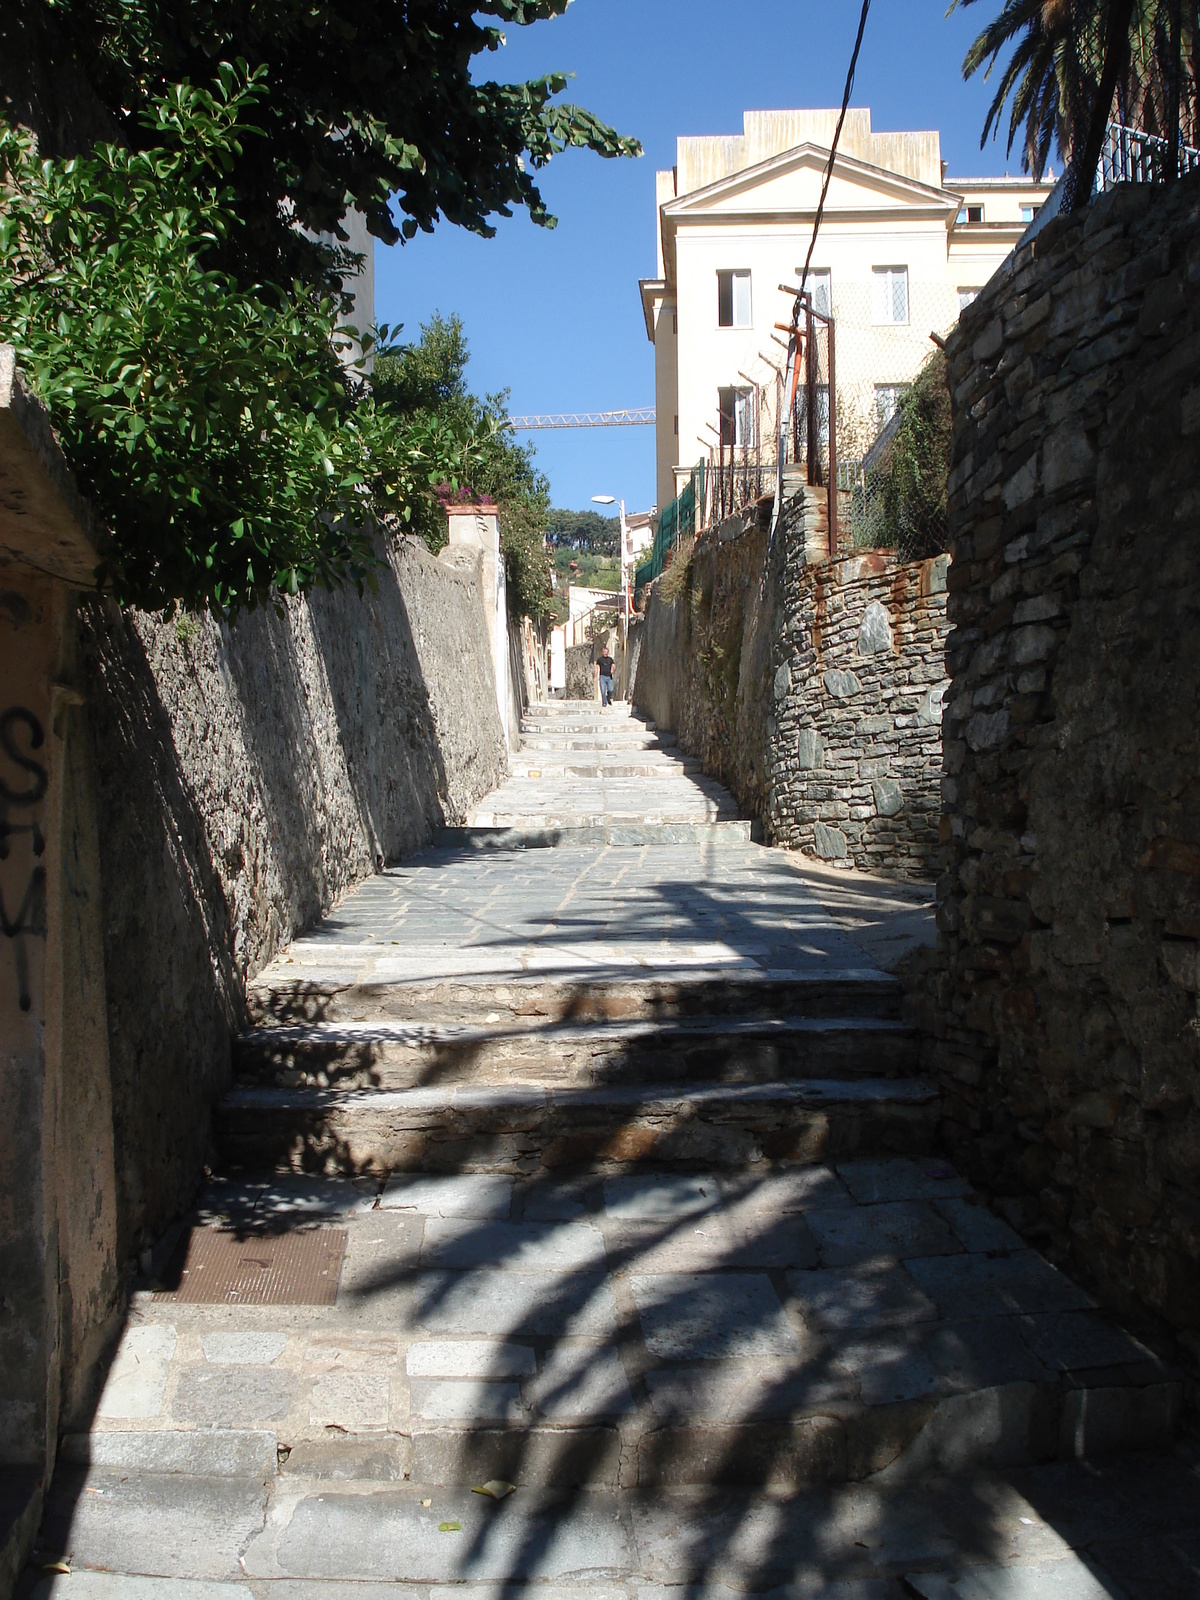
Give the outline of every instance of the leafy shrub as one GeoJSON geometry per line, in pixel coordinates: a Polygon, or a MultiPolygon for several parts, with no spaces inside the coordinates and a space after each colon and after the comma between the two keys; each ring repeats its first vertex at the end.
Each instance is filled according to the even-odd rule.
{"type": "Polygon", "coordinates": [[[378,526],[404,530],[434,484],[470,480],[483,460],[477,433],[436,411],[405,413],[378,402],[337,359],[348,338],[337,326],[338,300],[314,285],[244,285],[211,262],[241,227],[227,178],[246,141],[259,136],[250,116],[264,92],[260,74],[222,64],[213,90],[177,85],[145,111],[149,149],[99,145],[91,156],[40,161],[29,133],[0,123],[0,332],[46,404],[82,486],[111,530],[112,546],[101,573],[121,601],[165,610],[173,601],[235,613],[283,592],[370,578],[378,526]]]}
{"type": "Polygon", "coordinates": [[[855,544],[861,547],[896,548],[906,560],[921,560],[944,551],[947,541],[947,488],[952,452],[952,420],[944,354],[939,350],[932,355],[898,404],[898,426],[881,462],[869,474],[864,488],[856,491],[853,526],[855,544]]]}
{"type": "MultiPolygon", "coordinates": [[[[546,544],[546,530],[550,517],[549,482],[535,467],[531,448],[518,442],[508,427],[507,392],[479,399],[468,390],[465,373],[470,354],[460,317],[435,315],[421,327],[418,342],[395,346],[377,357],[371,385],[376,401],[415,420],[438,421],[454,435],[471,441],[470,474],[458,498],[485,498],[497,504],[510,600],[515,610],[537,619],[548,612],[553,568],[546,544]]],[[[445,493],[441,486],[418,493],[412,508],[412,526],[435,552],[446,542],[445,493]]]]}

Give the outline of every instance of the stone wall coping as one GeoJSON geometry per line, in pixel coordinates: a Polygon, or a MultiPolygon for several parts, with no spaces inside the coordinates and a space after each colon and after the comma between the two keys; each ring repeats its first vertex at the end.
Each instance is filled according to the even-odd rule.
{"type": "Polygon", "coordinates": [[[949,551],[914,562],[906,561],[895,548],[874,548],[860,550],[818,563],[809,563],[818,580],[842,586],[868,581],[889,571],[900,567],[916,569],[920,575],[919,586],[922,594],[940,591],[929,586],[929,574],[940,562],[948,567],[951,561],[949,551]]]}
{"type": "Polygon", "coordinates": [[[32,391],[17,365],[14,347],[0,343],[0,560],[20,565],[81,588],[95,588],[95,567],[109,545],[108,534],[78,489],[44,405],[32,391]]]}

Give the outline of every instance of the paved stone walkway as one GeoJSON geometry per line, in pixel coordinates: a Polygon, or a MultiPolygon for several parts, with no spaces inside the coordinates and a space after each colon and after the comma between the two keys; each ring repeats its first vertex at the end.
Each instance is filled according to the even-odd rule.
{"type": "MultiPolygon", "coordinates": [[[[218,1128],[228,1164],[154,1253],[89,1434],[66,1439],[41,1537],[41,1559],[71,1555],[70,1578],[29,1571],[23,1593],[56,1600],[434,1600],[451,1584],[469,1600],[665,1600],[666,1590],[838,1600],[1099,1600],[1200,1595],[1200,1457],[1176,1433],[1179,1376],[1024,1243],[932,1152],[936,1109],[887,968],[929,929],[922,891],[806,868],[712,817],[681,841],[668,818],[618,846],[564,774],[553,825],[529,810],[503,834],[482,825],[369,882],[259,977],[218,1128]],[[213,1233],[253,1242],[312,1235],[346,1241],[335,1303],[194,1305],[175,1297],[179,1250],[213,1233]]],[[[596,710],[546,710],[581,729],[610,755],[596,710]]]]}

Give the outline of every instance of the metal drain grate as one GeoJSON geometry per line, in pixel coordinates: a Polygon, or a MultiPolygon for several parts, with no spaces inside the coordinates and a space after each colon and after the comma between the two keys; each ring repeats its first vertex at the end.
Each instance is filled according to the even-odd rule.
{"type": "Polygon", "coordinates": [[[154,1298],[186,1303],[259,1305],[335,1305],[348,1236],[347,1230],[325,1229],[240,1235],[225,1230],[200,1227],[191,1231],[179,1270],[178,1287],[157,1292],[154,1298]]]}

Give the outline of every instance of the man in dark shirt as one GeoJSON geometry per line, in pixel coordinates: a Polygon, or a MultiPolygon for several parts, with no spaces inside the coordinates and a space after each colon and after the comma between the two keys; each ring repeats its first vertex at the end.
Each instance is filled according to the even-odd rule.
{"type": "Polygon", "coordinates": [[[611,705],[613,692],[614,663],[612,658],[609,654],[607,645],[605,645],[598,660],[599,678],[602,706],[606,707],[611,705]]]}

